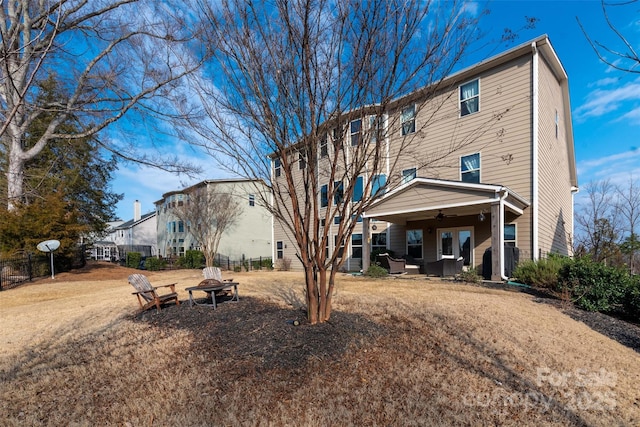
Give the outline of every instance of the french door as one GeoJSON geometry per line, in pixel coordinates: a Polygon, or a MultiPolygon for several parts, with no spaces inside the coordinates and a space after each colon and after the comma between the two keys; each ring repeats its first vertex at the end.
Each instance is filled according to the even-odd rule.
{"type": "Polygon", "coordinates": [[[472,261],[473,235],[473,228],[467,227],[460,227],[456,228],[438,229],[438,259],[456,259],[460,257],[464,257],[464,265],[471,265],[472,261]]]}

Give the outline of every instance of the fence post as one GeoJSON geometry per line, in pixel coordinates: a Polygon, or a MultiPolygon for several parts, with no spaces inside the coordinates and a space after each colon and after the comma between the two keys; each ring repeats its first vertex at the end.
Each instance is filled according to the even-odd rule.
{"type": "Polygon", "coordinates": [[[28,260],[28,272],[29,280],[31,281],[33,276],[32,261],[31,253],[29,253],[27,254],[28,260]]]}
{"type": "Polygon", "coordinates": [[[263,266],[262,260],[262,256],[260,256],[259,259],[259,270],[262,270],[262,264],[263,266]]]}

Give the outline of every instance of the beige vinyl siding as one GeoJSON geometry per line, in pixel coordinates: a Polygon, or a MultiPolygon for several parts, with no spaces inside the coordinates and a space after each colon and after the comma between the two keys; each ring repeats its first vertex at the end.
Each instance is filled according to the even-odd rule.
{"type": "Polygon", "coordinates": [[[572,254],[570,237],[573,222],[572,209],[571,185],[565,128],[562,91],[560,89],[560,84],[545,61],[541,59],[539,69],[539,123],[538,127],[539,137],[539,214],[538,219],[539,247],[543,256],[550,251],[566,255],[572,254]],[[558,135],[556,138],[555,117],[557,110],[559,121],[558,135]]]}

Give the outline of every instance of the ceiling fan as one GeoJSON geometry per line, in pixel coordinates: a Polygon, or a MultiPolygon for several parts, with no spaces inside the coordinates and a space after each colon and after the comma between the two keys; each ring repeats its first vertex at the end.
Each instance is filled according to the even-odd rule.
{"type": "Polygon", "coordinates": [[[439,213],[433,217],[438,221],[442,221],[445,218],[458,216],[456,214],[448,215],[443,214],[441,209],[440,211],[439,209],[439,213]]]}

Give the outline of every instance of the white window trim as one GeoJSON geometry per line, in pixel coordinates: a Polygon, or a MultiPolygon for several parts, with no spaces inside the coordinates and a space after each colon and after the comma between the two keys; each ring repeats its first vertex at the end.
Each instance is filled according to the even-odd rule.
{"type": "MultiPolygon", "coordinates": [[[[477,171],[478,169],[479,182],[482,182],[482,156],[480,152],[475,152],[473,153],[468,154],[464,155],[461,155],[459,159],[459,179],[462,183],[463,182],[462,178],[463,174],[462,167],[462,159],[465,157],[473,156],[474,155],[478,155],[478,166],[477,171]]],[[[463,173],[469,173],[474,171],[477,169],[472,169],[474,170],[468,170],[463,173]]]]}
{"type": "Polygon", "coordinates": [[[417,111],[416,104],[413,104],[406,107],[402,108],[400,112],[401,120],[400,119],[401,135],[405,136],[416,132],[417,126],[417,111]],[[413,108],[413,115],[411,120],[409,120],[403,121],[402,118],[403,112],[409,108],[413,108]],[[413,131],[405,133],[404,130],[404,124],[409,122],[413,120],[413,131]]]}
{"type": "Polygon", "coordinates": [[[481,96],[481,78],[477,77],[459,85],[458,88],[458,103],[459,117],[466,117],[480,112],[481,110],[480,100],[481,96]],[[460,98],[461,94],[461,88],[466,85],[473,82],[478,81],[478,94],[473,97],[478,97],[478,107],[476,112],[470,112],[466,115],[462,115],[462,108],[461,108],[463,101],[465,101],[474,98],[468,98],[462,99],[460,98]]]}

